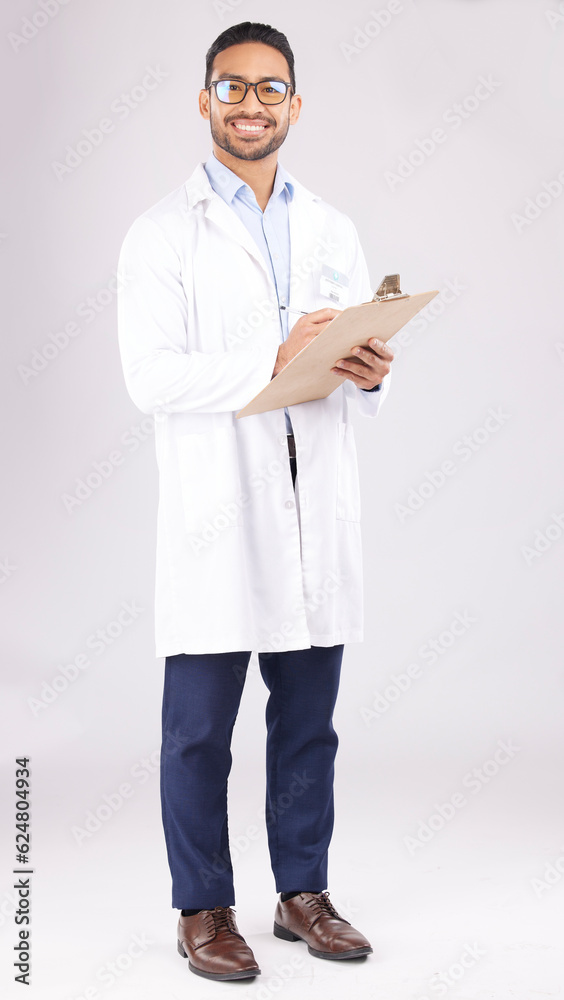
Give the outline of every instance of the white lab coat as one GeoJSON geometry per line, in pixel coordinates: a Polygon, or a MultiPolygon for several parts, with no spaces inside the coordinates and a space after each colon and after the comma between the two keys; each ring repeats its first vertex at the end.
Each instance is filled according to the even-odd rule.
{"type": "MultiPolygon", "coordinates": [[[[143,413],[154,414],[160,489],[158,510],[155,615],[156,657],[185,653],[290,650],[362,640],[363,613],[359,486],[354,435],[347,409],[353,400],[367,416],[375,416],[387,391],[390,375],[379,392],[366,394],[347,381],[327,398],[289,407],[296,442],[298,477],[293,493],[283,409],[239,419],[234,414],[270,381],[281,337],[277,298],[264,258],[243,223],[210,185],[201,163],[187,182],[136,219],[125,237],[119,260],[118,322],[120,351],[128,393],[143,413]]],[[[374,293],[353,222],[292,179],[296,187],[289,209],[291,244],[291,307],[308,312],[334,304],[319,291],[323,263],[350,277],[350,305],[370,300],[374,293]]],[[[290,328],[298,318],[290,313],[290,328]]]]}

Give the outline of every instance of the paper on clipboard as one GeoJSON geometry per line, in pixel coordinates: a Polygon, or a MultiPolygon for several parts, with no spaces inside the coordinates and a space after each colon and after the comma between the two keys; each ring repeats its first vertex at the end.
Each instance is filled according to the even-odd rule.
{"type": "Polygon", "coordinates": [[[435,290],[410,296],[399,293],[399,275],[393,275],[384,279],[373,301],[345,309],[271,380],[236,416],[240,418],[312,400],[326,397],[342,384],[343,379],[330,371],[337,361],[348,356],[354,346],[368,346],[368,340],[375,337],[385,343],[408,322],[439,293],[435,290]],[[379,297],[378,292],[389,287],[396,287],[396,292],[379,297]],[[397,279],[394,286],[389,279],[397,279]]]}

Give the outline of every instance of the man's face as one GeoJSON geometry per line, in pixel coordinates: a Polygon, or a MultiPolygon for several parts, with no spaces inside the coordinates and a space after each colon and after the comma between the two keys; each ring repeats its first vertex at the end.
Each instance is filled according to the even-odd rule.
{"type": "MultiPolygon", "coordinates": [[[[212,139],[220,148],[238,159],[251,160],[263,159],[276,151],[284,142],[290,125],[298,120],[302,99],[289,90],[283,103],[276,105],[266,105],[259,102],[254,90],[249,88],[244,100],[237,104],[226,104],[219,101],[212,86],[209,91],[201,90],[199,102],[201,115],[210,121],[212,139]],[[253,130],[249,131],[249,125],[254,126],[253,130]]],[[[233,79],[254,83],[270,79],[290,83],[289,67],[285,58],[277,49],[261,43],[251,42],[232,46],[222,51],[215,59],[212,72],[212,80],[233,79]]]]}

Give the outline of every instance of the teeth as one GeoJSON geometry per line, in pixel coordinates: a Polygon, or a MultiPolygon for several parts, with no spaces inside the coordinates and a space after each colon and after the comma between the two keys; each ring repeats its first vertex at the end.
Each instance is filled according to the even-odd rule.
{"type": "Polygon", "coordinates": [[[254,125],[256,126],[249,125],[235,124],[238,129],[249,131],[262,131],[267,126],[263,125],[254,125]]]}

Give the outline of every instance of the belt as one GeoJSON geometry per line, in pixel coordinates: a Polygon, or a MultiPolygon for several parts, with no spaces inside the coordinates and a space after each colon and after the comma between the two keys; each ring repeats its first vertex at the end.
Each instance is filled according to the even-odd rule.
{"type": "Polygon", "coordinates": [[[295,459],[296,457],[296,452],[295,439],[293,434],[288,434],[287,436],[289,456],[295,459]]]}

